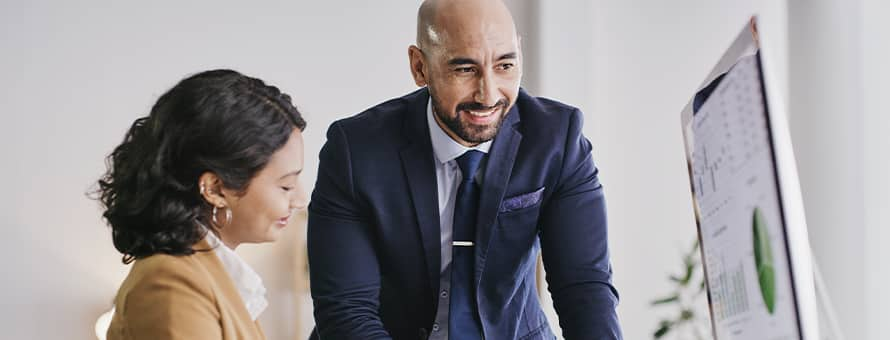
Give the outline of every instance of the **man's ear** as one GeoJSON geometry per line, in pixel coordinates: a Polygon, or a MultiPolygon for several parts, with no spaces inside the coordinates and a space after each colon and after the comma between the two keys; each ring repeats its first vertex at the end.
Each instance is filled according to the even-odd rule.
{"type": "Polygon", "coordinates": [[[208,171],[204,173],[200,176],[198,181],[199,191],[204,200],[210,205],[221,208],[227,206],[227,202],[223,190],[223,183],[216,174],[208,171]]]}
{"type": "Polygon", "coordinates": [[[427,85],[427,77],[425,71],[425,66],[426,66],[423,53],[416,45],[411,45],[408,50],[410,67],[412,75],[416,85],[422,87],[427,85]]]}

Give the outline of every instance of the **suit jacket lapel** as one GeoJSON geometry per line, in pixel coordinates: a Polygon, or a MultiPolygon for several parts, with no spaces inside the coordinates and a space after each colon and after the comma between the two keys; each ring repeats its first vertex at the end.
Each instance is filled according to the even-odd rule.
{"type": "Polygon", "coordinates": [[[400,152],[403,170],[406,175],[410,189],[410,194],[417,218],[428,272],[429,280],[433,294],[432,298],[436,300],[440,275],[439,271],[441,264],[440,244],[441,233],[438,206],[438,193],[433,150],[426,118],[426,106],[430,96],[425,88],[416,92],[409,105],[414,112],[407,112],[405,119],[404,130],[406,134],[406,144],[400,152]]]}
{"type": "Polygon", "coordinates": [[[476,231],[475,264],[475,285],[479,285],[490,243],[494,230],[493,226],[499,210],[500,204],[505,194],[522,136],[520,132],[515,129],[520,120],[517,103],[509,112],[491,147],[485,169],[482,186],[476,231]]]}

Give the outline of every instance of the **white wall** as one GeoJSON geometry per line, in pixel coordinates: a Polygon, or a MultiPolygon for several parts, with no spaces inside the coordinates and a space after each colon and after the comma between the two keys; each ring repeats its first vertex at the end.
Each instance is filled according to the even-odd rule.
{"type": "Polygon", "coordinates": [[[886,246],[890,240],[890,207],[888,203],[890,160],[887,152],[890,148],[890,118],[887,114],[890,70],[886,64],[890,54],[890,25],[885,21],[890,9],[885,1],[861,0],[844,1],[836,0],[796,1],[789,1],[790,56],[795,62],[791,64],[791,126],[796,148],[813,250],[822,270],[828,292],[833,300],[842,330],[847,339],[886,339],[887,307],[890,303],[890,272],[886,262],[890,257],[886,246]]]}
{"type": "Polygon", "coordinates": [[[865,209],[865,282],[866,305],[864,310],[865,318],[865,339],[880,339],[886,337],[887,309],[890,303],[890,266],[886,265],[890,257],[890,196],[890,142],[890,114],[887,114],[890,103],[890,85],[887,81],[890,77],[890,42],[887,38],[890,34],[890,21],[886,20],[890,12],[890,3],[878,0],[863,0],[861,7],[861,22],[863,47],[861,58],[863,76],[864,148],[864,180],[866,184],[864,190],[866,204],[865,209]]]}
{"type": "MultiPolygon", "coordinates": [[[[540,93],[578,106],[586,113],[585,132],[593,144],[594,159],[599,166],[607,197],[615,283],[621,295],[619,314],[626,339],[649,339],[661,316],[675,311],[668,309],[653,309],[648,302],[672,291],[666,275],[682,270],[681,255],[691,244],[696,235],[680,123],[680,111],[752,14],[760,14],[760,26],[780,87],[787,85],[786,8],[782,1],[717,1],[695,0],[671,1],[599,1],[579,1],[541,2],[540,93]]],[[[706,305],[700,304],[700,313],[707,313],[706,305]]]]}
{"type": "MultiPolygon", "coordinates": [[[[375,104],[415,89],[408,70],[407,47],[414,42],[416,10],[420,0],[394,0],[367,2],[306,2],[280,1],[257,3],[202,1],[155,1],[151,3],[126,3],[5,0],[0,3],[0,78],[0,101],[3,105],[0,133],[1,177],[7,179],[7,194],[0,201],[3,242],[0,258],[10,259],[0,289],[0,326],[7,338],[92,339],[94,320],[109,307],[114,293],[127,271],[112,246],[108,229],[99,218],[99,205],[84,196],[104,169],[103,159],[120,140],[132,120],[146,114],[159,95],[189,73],[220,67],[233,68],[268,81],[290,94],[307,119],[304,183],[311,189],[317,173],[317,154],[325,139],[326,128],[333,120],[349,116],[375,104]],[[52,327],[46,327],[46,319],[53,319],[52,327]]],[[[281,241],[270,245],[245,245],[238,249],[267,282],[271,306],[260,318],[270,339],[304,339],[312,324],[311,303],[300,275],[305,248],[305,222],[296,220],[281,241]]],[[[507,1],[521,23],[535,17],[524,1],[507,1]]]]}
{"type": "Polygon", "coordinates": [[[865,321],[862,314],[865,298],[864,285],[865,255],[864,214],[863,141],[864,117],[862,110],[861,34],[859,1],[790,1],[790,54],[795,62],[791,66],[791,126],[798,158],[802,191],[806,208],[814,259],[820,266],[837,309],[844,312],[838,314],[844,332],[851,339],[863,339],[865,321]]]}
{"type": "MultiPolygon", "coordinates": [[[[329,122],[414,89],[408,69],[407,46],[413,42],[417,1],[331,2],[317,1],[305,2],[285,1],[260,3],[203,1],[160,1],[142,2],[7,0],[0,3],[0,102],[3,108],[0,126],[0,173],[6,194],[0,199],[1,242],[0,255],[6,262],[0,287],[0,326],[6,339],[91,339],[94,320],[109,304],[126,271],[111,243],[109,230],[99,218],[98,204],[85,198],[85,193],[104,169],[103,158],[120,141],[127,127],[136,118],[146,114],[157,97],[185,75],[210,68],[231,67],[264,79],[290,93],[307,119],[305,184],[314,184],[318,152],[329,122]]],[[[295,300],[293,261],[304,230],[297,222],[287,233],[288,238],[274,245],[246,246],[238,250],[254,263],[270,289],[271,308],[260,317],[270,339],[290,339],[308,325],[298,326],[296,320],[308,318],[308,299],[295,300]]]]}

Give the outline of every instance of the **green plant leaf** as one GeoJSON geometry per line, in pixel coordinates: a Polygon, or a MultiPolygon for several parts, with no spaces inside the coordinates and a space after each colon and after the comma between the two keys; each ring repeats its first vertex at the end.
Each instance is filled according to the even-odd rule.
{"type": "Polygon", "coordinates": [[[674,275],[669,275],[669,279],[673,282],[677,283],[682,285],[683,277],[678,276],[674,275]]]}
{"type": "Polygon", "coordinates": [[[678,301],[680,296],[678,295],[680,294],[674,294],[674,295],[667,297],[659,299],[653,300],[651,303],[652,306],[659,305],[678,301]]]}
{"type": "Polygon", "coordinates": [[[690,263],[686,262],[685,272],[683,278],[671,275],[670,279],[684,287],[688,285],[693,275],[696,266],[694,263],[690,263]]]}
{"type": "Polygon", "coordinates": [[[683,309],[681,313],[680,320],[687,321],[692,320],[695,316],[694,312],[690,309],[686,308],[688,309],[683,309]]]}
{"type": "Polygon", "coordinates": [[[671,329],[674,324],[674,322],[667,320],[662,320],[659,327],[653,334],[653,335],[655,339],[659,339],[668,333],[671,329]]]}

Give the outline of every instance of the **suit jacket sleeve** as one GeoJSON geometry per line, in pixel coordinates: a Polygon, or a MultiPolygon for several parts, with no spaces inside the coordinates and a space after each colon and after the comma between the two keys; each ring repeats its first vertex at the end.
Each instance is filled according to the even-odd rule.
{"type": "MultiPolygon", "coordinates": [[[[208,284],[199,280],[185,269],[168,262],[157,267],[152,271],[151,276],[135,285],[128,294],[122,310],[116,313],[124,325],[125,339],[140,340],[168,339],[172,340],[205,339],[222,339],[222,330],[220,323],[220,317],[212,291],[208,284]]],[[[116,339],[118,334],[109,334],[110,339],[116,339]]]]}
{"type": "Polygon", "coordinates": [[[622,339],[616,312],[618,293],[611,283],[611,270],[607,240],[607,224],[605,204],[602,187],[597,176],[598,171],[592,161],[590,143],[581,133],[583,115],[576,109],[570,118],[561,173],[551,197],[543,208],[541,226],[542,253],[548,285],[565,339],[622,339]]]}
{"type": "Polygon", "coordinates": [[[358,198],[354,187],[350,154],[347,138],[339,123],[334,122],[328,130],[328,140],[321,150],[318,177],[309,208],[307,244],[310,269],[310,285],[317,330],[322,339],[390,339],[379,316],[380,270],[373,243],[372,222],[358,198]]]}

